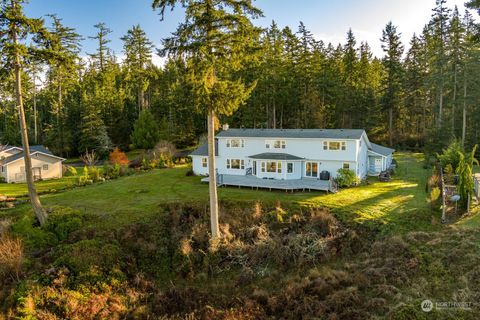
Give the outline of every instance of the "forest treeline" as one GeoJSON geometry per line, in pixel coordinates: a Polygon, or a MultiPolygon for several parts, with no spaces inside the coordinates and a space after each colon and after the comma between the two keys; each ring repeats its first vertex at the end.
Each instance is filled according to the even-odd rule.
{"type": "MultiPolygon", "coordinates": [[[[437,0],[430,19],[421,33],[414,35],[407,46],[401,42],[401,31],[390,21],[380,35],[384,57],[374,57],[368,43],[357,41],[353,32],[348,30],[344,44],[325,43],[315,37],[302,22],[296,31],[288,27],[281,28],[273,21],[269,27],[262,30],[256,41],[247,66],[236,75],[256,85],[247,101],[230,117],[221,117],[220,123],[227,122],[233,127],[276,128],[365,128],[372,140],[399,148],[438,150],[455,138],[468,147],[478,142],[480,137],[480,82],[480,55],[479,26],[473,17],[474,11],[459,12],[457,8],[449,9],[445,0],[437,0]]],[[[41,64],[24,62],[23,77],[25,105],[31,143],[44,144],[58,154],[71,157],[93,149],[101,153],[116,146],[125,150],[135,146],[134,128],[153,131],[152,137],[173,142],[180,148],[194,146],[206,131],[206,110],[196,108],[189,78],[191,65],[184,59],[167,55],[162,66],[152,64],[152,55],[163,54],[162,48],[155,48],[139,25],[132,27],[122,38],[124,59],[119,60],[109,45],[112,31],[103,22],[95,25],[96,35],[80,35],[72,28],[65,25],[60,17],[50,15],[43,20],[50,33],[48,49],[55,53],[41,64]],[[84,57],[81,48],[82,41],[95,41],[97,49],[84,57]]],[[[20,143],[19,125],[14,96],[14,78],[10,72],[0,72],[0,143],[16,145],[20,143]]],[[[470,10],[478,10],[480,4],[474,0],[469,4],[470,10]]]]}

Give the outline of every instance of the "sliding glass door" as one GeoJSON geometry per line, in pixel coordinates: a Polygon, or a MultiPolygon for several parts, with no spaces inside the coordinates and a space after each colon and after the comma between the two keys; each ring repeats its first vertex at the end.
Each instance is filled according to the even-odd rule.
{"type": "Polygon", "coordinates": [[[317,178],[318,176],[318,162],[306,162],[305,167],[305,175],[308,177],[312,177],[317,178]]]}

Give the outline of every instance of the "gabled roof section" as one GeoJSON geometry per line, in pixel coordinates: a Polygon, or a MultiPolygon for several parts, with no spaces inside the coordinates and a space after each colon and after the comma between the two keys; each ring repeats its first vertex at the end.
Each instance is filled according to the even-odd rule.
{"type": "Polygon", "coordinates": [[[297,138],[320,139],[352,139],[356,140],[360,139],[365,131],[362,129],[254,129],[230,128],[230,129],[222,131],[217,134],[217,137],[222,138],[226,138],[230,137],[235,138],[249,137],[264,138],[297,138]]]}
{"type": "Polygon", "coordinates": [[[388,156],[394,152],[395,150],[390,148],[379,145],[374,143],[370,143],[371,145],[370,151],[379,154],[383,156],[388,156]]]}
{"type": "Polygon", "coordinates": [[[303,160],[304,158],[285,153],[263,153],[255,155],[250,156],[248,157],[254,159],[269,160],[303,160]]]}
{"type": "Polygon", "coordinates": [[[46,154],[53,155],[53,154],[49,149],[42,145],[33,145],[31,146],[30,147],[30,151],[31,153],[36,152],[40,152],[46,154]]]}
{"type": "MultiPolygon", "coordinates": [[[[198,148],[189,154],[191,156],[202,156],[207,157],[208,155],[208,144],[209,143],[205,142],[198,148]]],[[[218,156],[218,142],[219,141],[215,140],[216,144],[215,151],[215,156],[218,156]]]]}
{"type": "MultiPolygon", "coordinates": [[[[30,153],[31,155],[38,154],[42,154],[49,157],[56,158],[62,161],[66,159],[53,155],[53,153],[45,147],[41,145],[32,145],[34,146],[30,146],[30,153]]],[[[5,158],[2,160],[0,160],[0,164],[3,165],[9,164],[14,162],[23,158],[24,156],[23,148],[18,147],[14,147],[14,148],[22,150],[23,151],[5,158]]]]}

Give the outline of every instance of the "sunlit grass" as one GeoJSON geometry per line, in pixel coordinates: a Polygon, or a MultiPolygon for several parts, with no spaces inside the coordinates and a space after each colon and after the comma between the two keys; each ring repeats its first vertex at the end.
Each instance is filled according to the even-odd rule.
{"type": "MultiPolygon", "coordinates": [[[[279,201],[285,205],[322,206],[330,208],[344,223],[353,223],[372,224],[388,230],[432,229],[432,217],[439,218],[440,212],[430,210],[425,189],[425,184],[430,171],[422,168],[423,154],[399,153],[395,156],[400,167],[391,182],[379,182],[377,178],[369,178],[367,182],[354,188],[342,189],[338,193],[306,192],[287,193],[279,191],[254,190],[243,188],[218,188],[220,200],[227,201],[275,203],[279,201]]],[[[186,177],[187,167],[179,167],[174,169],[156,170],[122,178],[112,181],[43,196],[42,201],[48,206],[58,205],[73,207],[105,218],[106,223],[127,223],[158,212],[162,203],[193,201],[203,201],[207,205],[208,195],[208,185],[200,182],[200,177],[186,177]]],[[[65,177],[65,179],[40,182],[38,186],[39,190],[58,189],[69,186],[73,181],[65,177]]],[[[17,195],[26,194],[26,186],[13,185],[16,191],[10,192],[17,195]]]]}

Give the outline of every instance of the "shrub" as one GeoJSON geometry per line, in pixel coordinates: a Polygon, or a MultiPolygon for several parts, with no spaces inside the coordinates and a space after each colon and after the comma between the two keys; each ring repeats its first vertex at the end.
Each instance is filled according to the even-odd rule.
{"type": "Polygon", "coordinates": [[[432,203],[432,204],[436,202],[439,198],[441,194],[441,192],[440,188],[436,187],[434,187],[431,191],[430,195],[430,199],[432,203]]]}
{"type": "Polygon", "coordinates": [[[6,183],[6,181],[5,177],[0,177],[0,183],[6,183]]]}
{"type": "Polygon", "coordinates": [[[124,165],[128,165],[129,164],[129,160],[125,153],[121,151],[120,150],[117,146],[110,154],[109,157],[109,162],[112,164],[124,165]]]}
{"type": "Polygon", "coordinates": [[[460,142],[458,141],[453,141],[448,147],[447,149],[444,149],[441,155],[437,154],[437,158],[438,158],[442,167],[444,168],[448,165],[451,165],[453,169],[452,172],[456,169],[460,161],[460,154],[463,154],[463,148],[460,142]]]}
{"type": "Polygon", "coordinates": [[[119,246],[96,239],[92,239],[90,240],[82,240],[76,243],[62,246],[58,253],[59,255],[55,262],[55,265],[64,266],[77,273],[84,272],[88,272],[90,268],[96,266],[101,268],[104,270],[109,270],[115,267],[115,266],[120,260],[120,250],[119,246]]]}
{"type": "Polygon", "coordinates": [[[79,229],[82,225],[84,220],[84,216],[79,210],[75,210],[67,207],[56,207],[49,215],[47,222],[43,228],[47,231],[53,233],[57,238],[60,241],[67,239],[68,235],[72,232],[79,229]]]}
{"type": "Polygon", "coordinates": [[[78,172],[76,168],[72,166],[68,166],[67,169],[67,176],[77,176],[78,174],[78,172]]]}
{"type": "Polygon", "coordinates": [[[337,170],[337,175],[335,179],[335,180],[339,186],[340,187],[347,187],[355,185],[359,182],[359,180],[354,171],[347,169],[342,169],[344,168],[337,170]]]}
{"type": "Polygon", "coordinates": [[[23,255],[23,245],[21,239],[17,238],[13,238],[6,234],[0,236],[0,283],[4,277],[13,276],[17,278],[19,277],[24,258],[23,255]]]}
{"type": "Polygon", "coordinates": [[[97,167],[93,166],[88,169],[88,175],[89,179],[93,181],[93,182],[97,182],[97,181],[101,180],[102,177],[100,171],[97,167]]]}

